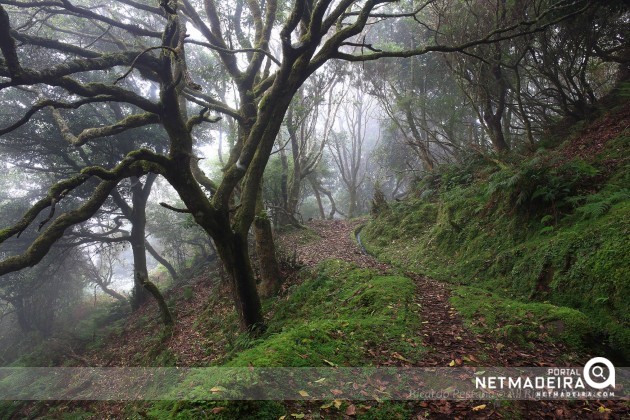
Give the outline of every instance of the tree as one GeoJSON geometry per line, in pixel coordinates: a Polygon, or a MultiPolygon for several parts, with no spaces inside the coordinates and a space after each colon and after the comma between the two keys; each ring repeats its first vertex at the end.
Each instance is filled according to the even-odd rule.
{"type": "Polygon", "coordinates": [[[278,151],[282,170],[280,181],[280,193],[276,204],[273,209],[275,213],[279,213],[276,218],[280,225],[292,224],[299,225],[296,216],[304,182],[307,177],[315,176],[322,159],[335,119],[343,98],[335,89],[338,81],[343,75],[343,68],[338,66],[326,72],[322,72],[312,77],[302,87],[295,96],[287,112],[285,120],[286,131],[289,138],[287,142],[279,145],[278,151]],[[290,151],[290,160],[286,151],[288,147],[290,151]]]}
{"type": "MultiPolygon", "coordinates": [[[[150,129],[136,130],[135,137],[123,132],[103,145],[94,145],[89,148],[81,148],[78,152],[72,144],[82,141],[72,133],[79,124],[66,120],[57,109],[52,108],[52,113],[45,112],[40,117],[40,126],[22,127],[20,131],[10,133],[2,138],[0,145],[5,155],[15,165],[33,172],[53,173],[56,180],[80,171],[84,165],[108,165],[141,145],[150,145],[158,149],[164,147],[164,137],[152,133],[150,129]],[[30,139],[29,145],[24,144],[23,135],[30,139]],[[45,126],[47,130],[41,130],[41,125],[45,126]]],[[[157,287],[149,281],[146,260],[147,249],[166,266],[171,266],[158,255],[145,238],[145,209],[152,185],[157,175],[151,173],[146,176],[146,181],[132,177],[127,188],[123,182],[110,192],[112,199],[104,203],[91,226],[84,224],[66,235],[64,246],[69,247],[90,244],[127,242],[131,244],[134,260],[134,286],[131,303],[134,310],[138,309],[150,293],[155,297],[162,310],[165,323],[172,323],[172,318],[157,287]],[[123,226],[124,218],[132,225],[128,231],[123,226]],[[117,210],[123,213],[117,215],[117,210]]],[[[116,116],[120,117],[123,112],[118,104],[109,104],[109,106],[94,105],[75,111],[75,121],[109,124],[116,116]]],[[[30,93],[16,95],[13,99],[22,108],[28,107],[30,93]]],[[[81,191],[81,197],[89,197],[89,191],[81,191]]]]}
{"type": "MultiPolygon", "coordinates": [[[[463,54],[455,54],[447,56],[447,62],[474,108],[495,152],[503,153],[522,144],[533,147],[543,128],[559,118],[568,116],[574,119],[585,119],[593,112],[596,100],[612,88],[615,64],[621,64],[620,69],[627,68],[629,60],[622,57],[627,49],[627,32],[621,23],[627,16],[627,8],[616,2],[597,2],[583,10],[580,4],[568,5],[574,10],[563,21],[537,32],[487,45],[477,45],[463,54]]],[[[442,11],[443,21],[452,23],[443,27],[438,37],[453,42],[465,39],[472,33],[478,35],[490,29],[492,22],[504,25],[523,20],[528,12],[526,3],[498,1],[496,3],[480,2],[467,3],[467,7],[457,10],[442,11]]]]}
{"type": "Polygon", "coordinates": [[[160,1],[160,7],[124,0],[105,8],[86,0],[78,5],[69,0],[42,3],[1,0],[0,5],[0,48],[4,58],[0,66],[0,90],[21,89],[36,85],[48,86],[44,99],[38,101],[17,121],[1,130],[5,133],[27,123],[39,110],[50,106],[62,110],[75,109],[90,103],[116,102],[124,105],[125,116],[114,124],[83,129],[74,145],[84,147],[101,138],[149,124],[160,124],[169,138],[169,149],[164,153],[144,148],[134,150],[112,167],[88,166],[75,175],[52,185],[47,196],[36,202],[20,221],[0,232],[0,243],[27,229],[42,210],[67,197],[90,180],[99,180],[89,199],[57,217],[42,231],[25,252],[7,258],[0,262],[0,276],[38,263],[69,227],[92,217],[122,179],[156,173],[164,176],[178,193],[193,218],[214,240],[219,254],[230,276],[235,304],[242,328],[256,330],[263,325],[263,316],[247,246],[247,235],[255,218],[263,173],[290,102],[304,81],[330,60],[365,61],[388,57],[409,57],[435,51],[461,51],[478,44],[496,42],[524,31],[531,32],[563,19],[557,15],[566,7],[562,4],[543,9],[531,8],[533,18],[509,27],[496,29],[480,38],[457,45],[424,45],[403,51],[378,49],[370,44],[363,29],[383,19],[415,19],[426,5],[412,11],[402,11],[397,2],[378,0],[355,1],[297,0],[288,8],[279,8],[277,0],[268,0],[264,3],[239,0],[233,5],[207,0],[200,4],[185,0],[180,2],[160,1]],[[200,171],[193,147],[195,143],[194,127],[216,120],[208,116],[210,110],[234,119],[238,125],[238,135],[225,166],[222,179],[215,182],[200,171]],[[220,102],[212,94],[211,80],[199,81],[197,72],[188,66],[209,51],[216,54],[239,96],[236,106],[220,102]],[[270,41],[275,29],[279,35],[280,60],[270,52],[270,41]],[[41,68],[34,59],[39,55],[58,58],[58,63],[41,68]],[[148,85],[159,89],[159,100],[147,99],[144,90],[148,85]],[[186,25],[194,26],[203,39],[186,36],[186,25]],[[115,80],[111,71],[122,66],[128,70],[115,80]],[[40,22],[44,22],[45,29],[39,33],[40,22]],[[361,46],[360,52],[351,52],[357,45],[361,46]]]}
{"type": "Polygon", "coordinates": [[[373,114],[375,106],[375,101],[364,93],[360,81],[358,87],[351,90],[346,97],[349,101],[343,106],[340,120],[341,132],[333,132],[328,147],[339,173],[348,194],[348,203],[347,218],[356,217],[358,194],[367,175],[367,159],[366,154],[369,141],[374,141],[379,139],[368,139],[369,123],[375,123],[373,114]]]}
{"type": "Polygon", "coordinates": [[[87,272],[91,281],[97,285],[102,291],[120,302],[125,303],[128,301],[126,297],[115,290],[110,288],[114,278],[114,268],[117,262],[118,262],[116,257],[118,250],[111,246],[107,246],[98,250],[98,252],[92,255],[88,255],[85,262],[87,272]]]}

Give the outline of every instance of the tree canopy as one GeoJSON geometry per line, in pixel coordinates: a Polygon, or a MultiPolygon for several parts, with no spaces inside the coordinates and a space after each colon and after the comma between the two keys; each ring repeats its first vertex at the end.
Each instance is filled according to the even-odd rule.
{"type": "MultiPolygon", "coordinates": [[[[47,194],[35,201],[17,222],[0,231],[0,244],[36,228],[37,232],[27,248],[0,260],[0,276],[38,264],[70,227],[86,222],[100,210],[124,179],[138,180],[150,174],[163,176],[180,197],[184,207],[176,210],[188,214],[212,238],[229,275],[241,327],[254,330],[264,323],[247,243],[249,230],[262,211],[262,177],[292,102],[308,78],[332,61],[359,62],[416,57],[431,53],[456,53],[465,60],[481,60],[478,69],[463,61],[461,81],[486,87],[469,99],[476,102],[498,153],[510,148],[502,130],[508,84],[503,56],[519,54],[518,40],[530,39],[541,44],[546,29],[598,9],[596,2],[584,0],[550,0],[499,2],[497,8],[476,9],[467,3],[466,13],[453,13],[459,2],[440,0],[421,2],[381,0],[355,0],[235,1],[204,0],[160,1],[122,0],[108,5],[90,0],[0,0],[0,99],[11,112],[0,128],[1,136],[19,136],[31,130],[46,139],[54,129],[64,141],[71,170],[60,179],[51,180],[47,194]],[[221,118],[234,127],[229,154],[218,177],[212,179],[200,167],[200,145],[215,132],[221,118]],[[151,125],[168,140],[162,146],[148,140],[126,151],[118,150],[116,159],[100,159],[89,165],[80,154],[97,150],[109,141],[151,125]],[[389,39],[382,27],[423,31],[424,35],[400,44],[395,32],[389,39]],[[103,120],[83,117],[82,109],[91,108],[101,115],[108,106],[114,118],[103,120]],[[55,213],[59,204],[76,196],[82,199],[55,213]],[[50,207],[50,216],[40,220],[40,214],[50,207]],[[89,194],[78,195],[84,186],[89,194]]],[[[417,119],[405,110],[404,88],[390,83],[386,89],[395,93],[407,128],[417,119]]],[[[610,34],[601,33],[602,39],[611,39],[600,55],[617,55],[619,47],[610,34]]],[[[264,226],[257,226],[259,243],[270,238],[264,226]]],[[[428,138],[413,134],[414,142],[427,142],[428,138]]],[[[534,64],[548,56],[533,56],[534,64]]],[[[554,88],[562,94],[560,79],[554,88]]]]}

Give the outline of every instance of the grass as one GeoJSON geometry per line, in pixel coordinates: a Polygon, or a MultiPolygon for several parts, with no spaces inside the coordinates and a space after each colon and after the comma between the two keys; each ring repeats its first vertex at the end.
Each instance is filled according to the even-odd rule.
{"type": "MultiPolygon", "coordinates": [[[[331,259],[312,270],[303,272],[304,282],[290,290],[285,298],[268,300],[264,306],[272,313],[266,334],[258,339],[249,339],[245,334],[236,339],[230,358],[220,363],[227,367],[298,367],[363,366],[376,364],[373,354],[381,355],[395,352],[410,360],[420,360],[426,350],[413,338],[421,322],[415,307],[410,304],[415,288],[413,281],[406,277],[383,275],[368,269],[360,269],[351,264],[331,259]]],[[[290,416],[283,405],[273,402],[182,401],[177,403],[157,402],[149,412],[150,418],[192,418],[214,412],[218,418],[277,418],[283,415],[290,416]]],[[[384,404],[365,412],[375,415],[362,418],[396,418],[404,415],[406,408],[398,404],[384,404]]],[[[191,375],[186,385],[204,392],[216,385],[215,378],[202,375],[191,375]]],[[[306,410],[304,403],[296,403],[292,410],[306,410]]],[[[344,408],[332,406],[321,410],[336,411],[344,408]]]]}
{"type": "Polygon", "coordinates": [[[496,337],[499,341],[512,342],[527,346],[534,346],[531,340],[540,339],[550,342],[559,340],[569,345],[572,350],[582,351],[590,341],[590,336],[594,333],[593,328],[589,320],[582,312],[566,307],[560,307],[544,303],[526,303],[501,297],[486,290],[467,286],[459,286],[453,292],[451,302],[458,311],[467,321],[467,326],[473,331],[496,337]]]}
{"type": "MultiPolygon", "coordinates": [[[[518,328],[518,318],[524,312],[533,314],[535,319],[544,319],[544,312],[537,304],[549,304],[547,310],[587,322],[566,322],[566,329],[578,328],[585,332],[580,339],[573,333],[549,336],[573,346],[589,344],[618,362],[630,361],[630,245],[628,241],[630,230],[630,199],[626,187],[630,179],[630,165],[622,156],[629,148],[628,136],[624,134],[611,140],[603,151],[588,162],[576,159],[562,161],[560,151],[546,151],[546,161],[537,156],[500,168],[486,162],[471,162],[463,166],[444,167],[420,183],[417,198],[393,204],[362,230],[362,242],[369,252],[396,266],[454,284],[473,287],[465,290],[471,297],[470,302],[455,298],[465,316],[473,317],[472,304],[514,319],[512,335],[526,339],[526,328],[518,328]],[[504,311],[508,306],[515,310],[517,301],[522,306],[516,311],[504,311]],[[472,290],[491,292],[487,297],[472,290]]],[[[493,315],[487,312],[490,328],[498,328],[493,315]]]]}

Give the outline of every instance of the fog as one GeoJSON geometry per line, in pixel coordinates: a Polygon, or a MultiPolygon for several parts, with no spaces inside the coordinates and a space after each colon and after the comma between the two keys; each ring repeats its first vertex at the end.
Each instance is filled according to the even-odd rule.
{"type": "MultiPolygon", "coordinates": [[[[117,314],[98,325],[105,328],[151,305],[150,316],[172,326],[176,297],[188,292],[198,279],[208,275],[230,290],[241,331],[254,331],[265,323],[261,301],[281,291],[280,273],[291,258],[274,249],[272,240],[278,232],[304,228],[312,220],[352,220],[376,213],[379,203],[426,198],[438,189],[417,190],[419,181],[440,183],[438,169],[479,159],[507,165],[536,150],[553,122],[589,117],[597,102],[627,75],[627,11],[622,5],[591,5],[544,2],[463,2],[457,7],[448,1],[374,3],[368,1],[264,2],[192,1],[79,1],[38,3],[0,1],[0,213],[0,363],[10,366],[56,338],[78,350],[95,341],[97,328],[78,330],[108,311],[117,314]]],[[[35,363],[62,363],[57,356],[47,360],[45,349],[35,363]]]]}

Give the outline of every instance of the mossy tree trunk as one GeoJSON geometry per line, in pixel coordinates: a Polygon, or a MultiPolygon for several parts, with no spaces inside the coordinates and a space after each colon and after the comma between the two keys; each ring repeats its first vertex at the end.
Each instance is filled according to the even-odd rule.
{"type": "Polygon", "coordinates": [[[229,275],[230,284],[236,309],[239,316],[239,321],[241,329],[256,334],[264,330],[264,318],[262,312],[262,307],[256,286],[256,281],[252,267],[248,248],[247,235],[241,235],[225,231],[224,236],[215,236],[215,241],[216,247],[225,269],[229,275]]]}
{"type": "Polygon", "coordinates": [[[151,173],[147,175],[144,185],[138,177],[131,177],[132,187],[131,186],[132,197],[132,204],[131,209],[119,195],[115,198],[124,213],[126,213],[132,225],[129,241],[132,247],[134,264],[134,287],[131,302],[131,306],[134,311],[140,308],[147,300],[151,294],[156,300],[161,312],[164,324],[168,325],[173,324],[173,319],[169,309],[162,295],[156,285],[149,281],[146,253],[146,206],[152,186],[158,175],[151,173]]]}
{"type": "Polygon", "coordinates": [[[260,275],[261,279],[259,291],[262,297],[271,297],[277,293],[281,284],[281,275],[276,255],[272,228],[270,220],[263,208],[262,191],[258,198],[257,210],[257,214],[254,221],[255,246],[260,268],[260,275]]]}

